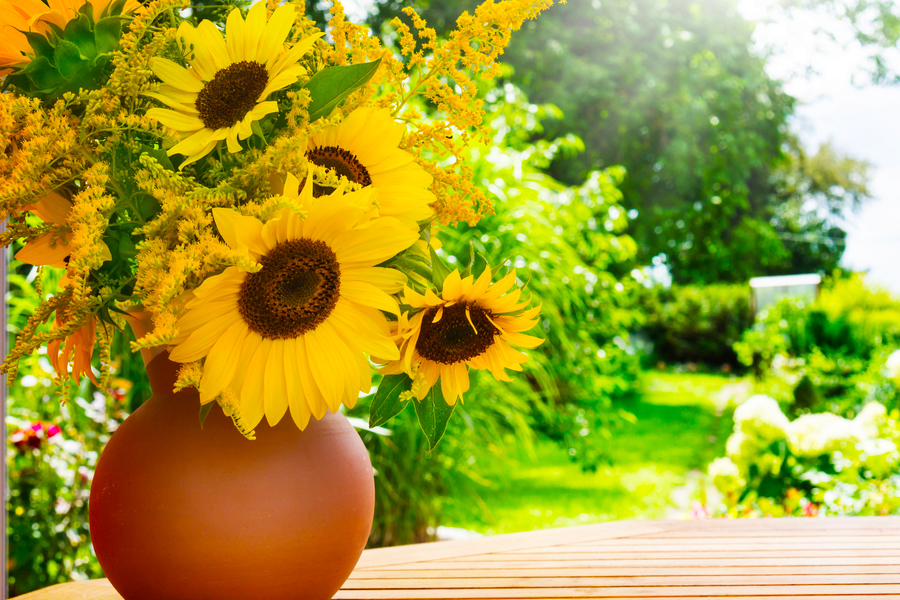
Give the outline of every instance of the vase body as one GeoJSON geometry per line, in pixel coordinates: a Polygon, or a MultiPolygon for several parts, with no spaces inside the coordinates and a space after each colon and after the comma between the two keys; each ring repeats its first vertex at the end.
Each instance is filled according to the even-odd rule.
{"type": "Polygon", "coordinates": [[[127,418],[111,438],[99,460],[92,485],[89,508],[92,540],[99,561],[112,586],[127,600],[326,600],[334,595],[352,571],[367,541],[374,511],[374,481],[368,454],[356,431],[342,415],[329,413],[300,432],[288,415],[274,428],[263,422],[256,428],[256,440],[246,440],[219,407],[215,405],[200,428],[198,393],[194,390],[170,393],[178,366],[162,354],[147,365],[154,396],[127,418]]]}

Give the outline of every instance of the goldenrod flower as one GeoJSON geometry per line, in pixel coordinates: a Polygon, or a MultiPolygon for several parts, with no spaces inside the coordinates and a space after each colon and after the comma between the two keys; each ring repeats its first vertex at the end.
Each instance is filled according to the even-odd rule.
{"type": "Polygon", "coordinates": [[[411,318],[405,312],[396,326],[401,355],[400,360],[387,364],[381,371],[386,374],[405,372],[414,378],[412,391],[420,401],[440,378],[443,397],[452,406],[469,388],[468,368],[489,370],[497,380],[510,381],[504,369],[522,370],[520,365],[528,358],[525,354],[512,348],[510,344],[532,349],[542,343],[543,339],[521,333],[533,327],[537,322],[540,306],[525,310],[529,301],[519,302],[521,289],[510,290],[516,279],[515,271],[491,285],[491,270],[487,267],[476,281],[473,275],[461,278],[457,268],[446,277],[440,296],[429,290],[423,295],[407,288],[404,292],[404,303],[419,311],[411,318]]]}
{"type": "MultiPolygon", "coordinates": [[[[398,218],[411,228],[417,230],[416,222],[433,216],[432,204],[436,197],[429,190],[433,177],[414,161],[412,154],[399,148],[406,127],[396,122],[387,110],[364,107],[351,112],[340,124],[325,129],[312,137],[308,144],[307,158],[315,164],[332,169],[338,174],[362,186],[372,186],[377,189],[380,214],[398,218]]],[[[315,186],[314,191],[316,195],[331,193],[331,188],[315,186]]]]}
{"type": "MultiPolygon", "coordinates": [[[[29,264],[65,268],[67,264],[67,259],[73,250],[69,244],[71,235],[68,231],[60,232],[56,230],[42,235],[26,243],[24,247],[15,255],[16,259],[29,264]]],[[[51,192],[39,201],[25,207],[45,222],[60,226],[66,226],[72,206],[71,202],[56,192],[51,192]]],[[[112,256],[107,246],[104,243],[101,255],[104,261],[111,260],[112,256]]]]}
{"type": "MultiPolygon", "coordinates": [[[[52,31],[51,24],[64,31],[68,22],[77,16],[80,10],[89,0],[48,0],[47,4],[40,0],[3,0],[0,4],[0,75],[3,67],[19,67],[30,63],[33,50],[22,31],[29,31],[45,35],[52,31]]],[[[95,24],[100,18],[114,0],[91,0],[95,24]]],[[[133,11],[140,7],[138,0],[128,0],[123,9],[125,13],[133,11]]]]}
{"type": "MultiPolygon", "coordinates": [[[[264,415],[271,426],[279,422],[288,408],[298,428],[305,428],[311,416],[320,419],[327,409],[336,412],[341,403],[353,407],[360,392],[371,388],[371,372],[364,353],[400,358],[383,311],[399,314],[397,302],[390,294],[400,292],[406,277],[391,268],[375,267],[410,246],[418,237],[394,218],[376,216],[372,189],[345,194],[340,190],[321,200],[314,200],[309,178],[296,203],[308,212],[305,220],[287,208],[265,223],[230,209],[214,208],[213,215],[224,241],[261,264],[261,270],[249,274],[236,266],[206,280],[196,291],[178,325],[180,333],[170,357],[177,362],[190,362],[206,357],[199,386],[201,403],[209,403],[227,390],[237,399],[245,426],[254,428],[264,415]]],[[[289,174],[285,187],[289,196],[297,197],[298,180],[289,174]]]]}
{"type": "Polygon", "coordinates": [[[196,29],[186,22],[179,27],[178,34],[188,54],[188,69],[166,59],[155,57],[150,64],[153,71],[164,83],[157,92],[146,93],[167,105],[170,109],[152,108],[146,114],[180,133],[183,139],[168,151],[168,155],[179,154],[188,156],[183,166],[204,157],[222,140],[226,140],[228,150],[233,153],[242,150],[239,141],[251,136],[253,123],[278,110],[277,102],[265,100],[269,95],[294,83],[306,70],[297,63],[311,47],[318,36],[310,36],[286,50],[285,41],[295,21],[295,6],[288,4],[280,6],[267,22],[265,2],[260,1],[251,8],[245,22],[237,8],[227,18],[224,37],[212,22],[204,20],[196,29]]]}

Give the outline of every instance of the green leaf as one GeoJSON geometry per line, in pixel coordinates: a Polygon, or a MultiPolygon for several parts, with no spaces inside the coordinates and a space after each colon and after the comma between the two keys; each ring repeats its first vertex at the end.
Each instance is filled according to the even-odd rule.
{"type": "Polygon", "coordinates": [[[466,265],[465,269],[459,275],[464,278],[472,274],[472,269],[474,265],[475,259],[475,255],[474,242],[471,240],[469,240],[469,258],[466,265]]]}
{"type": "Polygon", "coordinates": [[[124,9],[125,3],[126,5],[126,0],[115,0],[115,2],[110,3],[101,15],[101,18],[113,15],[121,15],[124,9]]]}
{"type": "Polygon", "coordinates": [[[85,14],[79,14],[77,18],[71,20],[66,24],[65,31],[65,41],[74,44],[78,49],[82,57],[91,60],[97,55],[97,51],[94,34],[91,21],[85,14]]]}
{"type": "Polygon", "coordinates": [[[25,69],[24,72],[33,83],[37,89],[42,91],[51,90],[66,82],[57,70],[46,57],[40,56],[31,61],[25,69]]]}
{"type": "Polygon", "coordinates": [[[442,394],[440,383],[433,385],[426,396],[420,401],[415,402],[415,408],[419,423],[430,444],[429,451],[434,449],[444,433],[455,406],[448,405],[442,394]]]}
{"type": "Polygon", "coordinates": [[[94,33],[97,52],[103,54],[116,50],[122,35],[122,21],[120,18],[112,17],[102,19],[96,24],[94,33]]]}
{"type": "Polygon", "coordinates": [[[84,67],[88,66],[88,60],[82,56],[78,47],[74,44],[66,40],[60,40],[57,45],[55,55],[55,62],[60,75],[67,80],[70,80],[83,71],[84,67]]]}
{"type": "Polygon", "coordinates": [[[375,427],[384,423],[398,414],[405,408],[409,401],[400,402],[399,398],[402,393],[411,390],[412,380],[405,374],[385,375],[375,394],[370,408],[369,427],[375,427]]]}
{"type": "Polygon", "coordinates": [[[308,109],[310,122],[329,115],[346,97],[361,87],[372,77],[379,67],[381,59],[371,62],[345,66],[328,67],[316,73],[307,83],[305,87],[310,91],[311,101],[308,109]]]}
{"type": "Polygon", "coordinates": [[[205,420],[213,406],[214,402],[210,402],[201,406],[199,414],[200,425],[202,430],[205,420]]]}
{"type": "Polygon", "coordinates": [[[443,285],[446,278],[450,273],[449,269],[440,258],[432,247],[429,246],[429,251],[431,256],[432,268],[432,281],[439,290],[443,290],[443,285]]]}
{"type": "Polygon", "coordinates": [[[45,36],[34,32],[28,32],[22,31],[26,38],[34,53],[35,57],[45,57],[49,60],[53,59],[55,50],[53,46],[45,36]]]}

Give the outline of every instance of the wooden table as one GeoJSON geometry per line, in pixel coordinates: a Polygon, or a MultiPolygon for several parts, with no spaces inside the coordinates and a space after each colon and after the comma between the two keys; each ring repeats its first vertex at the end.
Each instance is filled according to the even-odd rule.
{"type": "MultiPolygon", "coordinates": [[[[627,521],[482,538],[366,551],[335,600],[448,599],[653,598],[657,600],[687,598],[845,599],[873,597],[900,598],[900,517],[861,517],[857,518],[678,521],[627,521]]],[[[21,600],[122,600],[104,580],[59,585],[22,596],[21,600]]]]}

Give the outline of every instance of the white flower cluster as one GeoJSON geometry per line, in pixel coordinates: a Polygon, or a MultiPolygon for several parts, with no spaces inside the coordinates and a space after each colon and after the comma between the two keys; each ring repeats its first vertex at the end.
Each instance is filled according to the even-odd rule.
{"type": "Polygon", "coordinates": [[[884,374],[891,379],[896,379],[900,378],[900,350],[896,350],[888,356],[884,365],[884,374]]]}
{"type": "Polygon", "coordinates": [[[788,431],[789,448],[794,455],[800,457],[812,457],[839,451],[857,443],[866,437],[862,427],[858,423],[831,413],[804,414],[789,424],[788,431]]]}
{"type": "Polygon", "coordinates": [[[828,455],[858,464],[877,474],[890,474],[900,463],[900,450],[895,442],[884,437],[885,429],[889,420],[885,406],[874,401],[865,405],[856,418],[851,420],[829,413],[819,413],[802,415],[792,422],[784,415],[774,398],[756,394],[736,409],[734,415],[734,432],[729,438],[726,445],[727,457],[717,458],[709,467],[709,474],[718,489],[724,493],[734,488],[746,475],[751,464],[756,466],[761,473],[777,472],[781,465],[782,457],[775,454],[770,447],[775,442],[785,440],[792,455],[798,458],[811,458],[828,455]]]}

